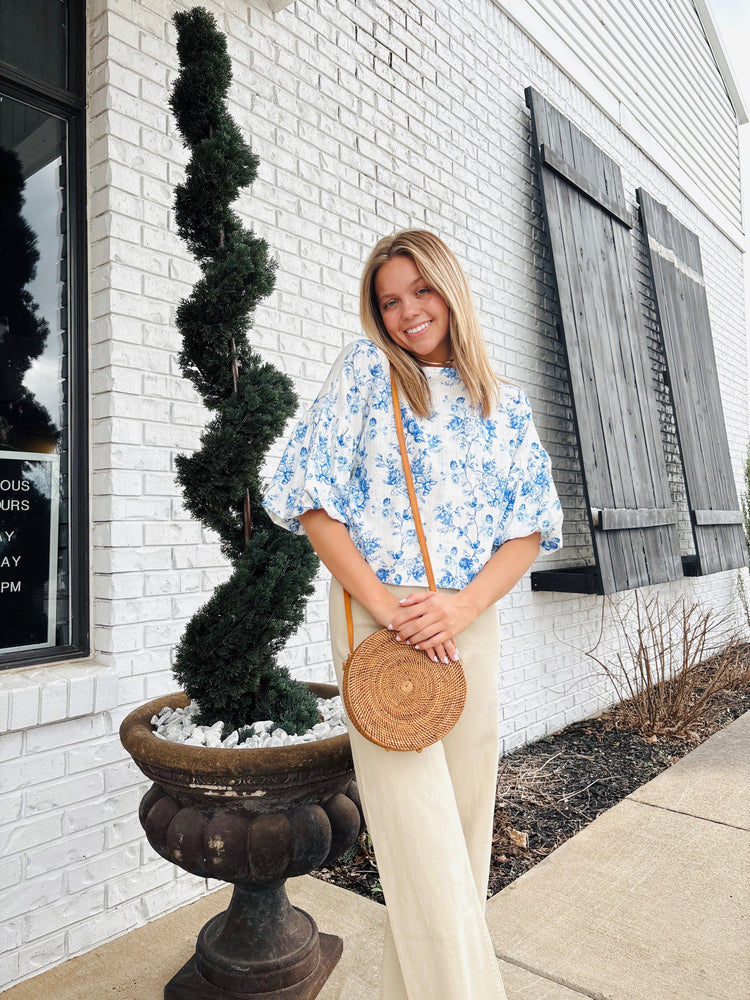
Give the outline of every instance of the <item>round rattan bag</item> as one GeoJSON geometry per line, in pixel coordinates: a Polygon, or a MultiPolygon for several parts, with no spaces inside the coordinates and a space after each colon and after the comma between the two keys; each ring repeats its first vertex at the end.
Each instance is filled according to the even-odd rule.
{"type": "Polygon", "coordinates": [[[343,672],[343,699],[347,714],[354,727],[368,740],[388,750],[418,751],[442,739],[458,721],[466,701],[466,679],[460,662],[436,663],[424,652],[396,640],[394,633],[384,628],[378,630],[361,642],[345,661],[343,672]]]}

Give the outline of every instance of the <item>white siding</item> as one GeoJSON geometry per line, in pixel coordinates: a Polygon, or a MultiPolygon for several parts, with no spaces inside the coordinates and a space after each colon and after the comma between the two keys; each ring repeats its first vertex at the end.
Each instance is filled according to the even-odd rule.
{"type": "Polygon", "coordinates": [[[578,83],[586,94],[735,241],[742,244],[740,173],[736,114],[692,0],[548,0],[493,0],[542,46],[550,57],[578,83]]]}

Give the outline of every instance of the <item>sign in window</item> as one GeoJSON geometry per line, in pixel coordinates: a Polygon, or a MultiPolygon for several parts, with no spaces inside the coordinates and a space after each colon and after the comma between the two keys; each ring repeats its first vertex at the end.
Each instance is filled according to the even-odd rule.
{"type": "Polygon", "coordinates": [[[0,454],[0,619],[3,623],[1,645],[5,653],[56,645],[57,587],[58,560],[59,460],[57,455],[41,455],[32,453],[0,454]]]}

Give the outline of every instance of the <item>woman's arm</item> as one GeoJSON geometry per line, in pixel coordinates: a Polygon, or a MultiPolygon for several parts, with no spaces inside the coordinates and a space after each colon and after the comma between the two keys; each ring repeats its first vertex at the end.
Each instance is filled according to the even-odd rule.
{"type": "Polygon", "coordinates": [[[335,578],[352,597],[366,608],[381,626],[391,625],[391,616],[399,612],[399,604],[379,579],[354,544],[345,525],[331,517],[322,509],[308,510],[298,517],[310,542],[321,560],[335,578]]]}
{"type": "MultiPolygon", "coordinates": [[[[403,617],[403,608],[378,578],[354,544],[345,525],[330,517],[322,508],[303,512],[299,519],[310,542],[321,560],[341,586],[358,602],[365,607],[381,626],[391,626],[395,616],[403,617]]],[[[448,657],[456,657],[455,644],[448,638],[436,646],[424,642],[422,646],[434,659],[438,658],[447,662],[448,657]]]]}
{"type": "Polygon", "coordinates": [[[412,595],[400,602],[401,611],[394,616],[391,623],[402,638],[422,648],[437,646],[455,638],[485,610],[510,591],[534,562],[539,552],[541,535],[537,532],[529,536],[508,540],[496,551],[472,581],[461,590],[453,594],[433,593],[412,595]]]}

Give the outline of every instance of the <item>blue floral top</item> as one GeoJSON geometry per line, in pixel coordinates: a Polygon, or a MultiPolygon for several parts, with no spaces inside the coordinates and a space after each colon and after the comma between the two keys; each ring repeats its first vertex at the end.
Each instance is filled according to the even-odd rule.
{"type": "MultiPolygon", "coordinates": [[[[501,400],[495,413],[485,420],[469,399],[456,369],[426,367],[434,412],[428,419],[416,417],[402,399],[401,408],[412,474],[437,586],[459,589],[469,583],[503,542],[541,531],[543,551],[561,547],[562,512],[551,477],[549,459],[538,439],[526,393],[514,386],[501,384],[501,400]]],[[[394,422],[388,363],[385,354],[370,341],[360,340],[343,350],[307,415],[297,424],[265,496],[264,506],[275,522],[298,534],[303,530],[298,518],[304,511],[321,508],[346,526],[359,551],[384,583],[413,586],[426,586],[426,577],[408,498],[394,422]]]]}

